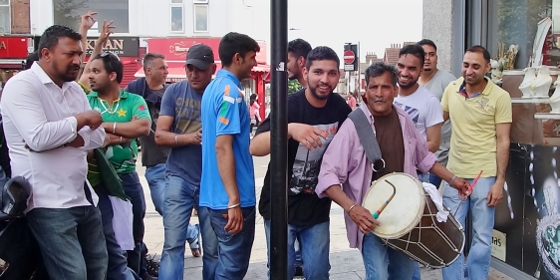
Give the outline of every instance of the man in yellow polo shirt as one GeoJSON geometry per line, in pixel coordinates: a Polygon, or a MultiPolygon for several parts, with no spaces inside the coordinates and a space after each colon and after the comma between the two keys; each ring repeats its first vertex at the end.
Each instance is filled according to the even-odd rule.
{"type": "MultiPolygon", "coordinates": [[[[459,208],[455,217],[463,226],[466,231],[471,229],[465,227],[465,218],[470,210],[472,218],[473,237],[466,266],[466,271],[470,279],[487,279],[491,255],[491,241],[494,224],[494,216],[495,206],[502,200],[506,169],[509,158],[509,149],[510,143],[509,136],[512,119],[511,100],[508,93],[491,82],[485,75],[491,69],[490,62],[490,56],[487,50],[480,46],[475,46],[468,49],[464,55],[462,69],[462,77],[452,83],[446,88],[441,101],[445,120],[451,118],[452,130],[449,158],[447,168],[458,177],[467,179],[471,185],[482,170],[482,175],[473,187],[470,196],[462,203],[457,191],[446,183],[444,187],[443,202],[454,213],[459,208]]],[[[464,278],[464,258],[462,254],[454,263],[442,270],[444,280],[450,279],[455,280],[464,278]]]]}

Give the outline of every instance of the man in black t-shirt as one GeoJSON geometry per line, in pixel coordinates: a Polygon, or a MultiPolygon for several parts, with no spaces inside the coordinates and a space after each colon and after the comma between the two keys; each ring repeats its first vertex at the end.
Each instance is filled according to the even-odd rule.
{"type": "MultiPolygon", "coordinates": [[[[331,203],[330,199],[319,199],[314,191],[318,181],[318,176],[323,154],[334,135],[351,110],[343,98],[332,91],[337,86],[340,75],[339,69],[340,63],[338,56],[333,50],[327,47],[317,47],[308,54],[304,76],[309,86],[293,94],[288,97],[288,255],[288,278],[293,279],[295,262],[294,241],[299,236],[304,266],[303,270],[306,279],[329,279],[329,247],[330,243],[329,218],[331,203]]],[[[250,146],[250,152],[256,156],[263,156],[270,153],[270,119],[268,118],[259,126],[250,146]]],[[[270,193],[271,187],[269,166],[265,179],[259,203],[259,212],[264,217],[267,242],[270,237],[270,193]]]]}

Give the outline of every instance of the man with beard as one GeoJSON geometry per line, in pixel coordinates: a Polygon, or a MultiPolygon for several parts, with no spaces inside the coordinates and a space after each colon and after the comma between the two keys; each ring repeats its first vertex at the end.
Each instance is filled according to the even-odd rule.
{"type": "Polygon", "coordinates": [[[288,42],[288,60],[287,64],[288,76],[289,80],[298,80],[298,81],[304,89],[307,87],[307,81],[304,79],[303,72],[305,68],[308,53],[312,50],[311,44],[302,39],[296,39],[288,42]]]}
{"type": "MultiPolygon", "coordinates": [[[[163,215],[164,231],[165,235],[159,276],[159,280],[183,280],[185,241],[189,242],[193,256],[200,256],[198,237],[199,233],[198,225],[192,227],[189,223],[193,208],[198,208],[198,201],[202,168],[202,149],[201,144],[202,126],[200,117],[201,101],[204,90],[210,82],[216,69],[213,51],[208,45],[198,44],[189,48],[185,68],[187,80],[174,84],[167,88],[161,104],[157,126],[155,140],[158,145],[171,147],[166,166],[167,184],[165,188],[163,206],[164,211],[163,215]]],[[[204,251],[206,259],[213,257],[212,253],[204,251]]]]}
{"type": "Polygon", "coordinates": [[[469,186],[467,182],[455,176],[437,161],[435,156],[427,150],[425,139],[417,130],[407,113],[392,103],[397,93],[397,72],[395,67],[378,62],[368,67],[365,72],[366,88],[365,98],[363,103],[352,114],[363,113],[369,125],[366,129],[372,129],[379,146],[381,156],[384,164],[369,161],[355,125],[351,119],[346,120],[332,141],[323,158],[316,192],[319,197],[329,197],[342,207],[346,213],[345,217],[348,239],[352,248],[360,248],[363,257],[367,280],[412,279],[415,262],[402,252],[388,247],[383,240],[371,232],[379,223],[368,209],[361,206],[372,181],[392,172],[404,172],[414,177],[418,176],[416,170],[435,172],[466,196],[469,186]],[[374,172],[373,164],[379,169],[374,172]]]}
{"type": "Polygon", "coordinates": [[[133,229],[134,249],[127,252],[128,265],[135,273],[143,277],[140,272],[141,254],[144,232],[145,199],[141,184],[135,170],[138,151],[136,138],[149,135],[151,120],[146,103],[141,96],[122,90],[119,85],[123,76],[123,65],[117,56],[110,52],[104,52],[92,58],[90,65],[90,72],[89,76],[92,93],[87,96],[91,107],[100,112],[103,120],[102,126],[110,139],[110,144],[104,151],[108,160],[115,169],[121,180],[124,191],[132,203],[133,219],[133,229]]]}
{"type": "MultiPolygon", "coordinates": [[[[324,152],[340,126],[344,121],[351,110],[344,98],[333,92],[338,83],[340,75],[339,69],[340,61],[337,55],[330,47],[318,47],[309,52],[303,75],[309,86],[293,94],[288,97],[288,168],[289,172],[288,223],[288,278],[293,279],[295,257],[294,246],[295,238],[299,236],[304,265],[303,270],[305,277],[309,279],[329,279],[330,264],[329,259],[329,246],[330,242],[329,219],[331,199],[320,199],[315,193],[320,166],[324,152]]],[[[257,130],[256,135],[251,142],[250,151],[254,156],[264,156],[270,154],[270,118],[267,118],[257,130]]],[[[259,211],[263,217],[268,246],[270,237],[270,194],[271,188],[270,175],[271,169],[267,170],[260,198],[259,211]]]]}
{"type": "MultiPolygon", "coordinates": [[[[417,43],[424,49],[425,53],[424,65],[423,70],[418,81],[419,84],[427,89],[441,101],[444,90],[451,82],[455,80],[455,76],[448,72],[437,68],[437,48],[434,42],[428,39],[423,39],[417,43]]],[[[448,157],[451,133],[451,122],[448,120],[443,123],[441,130],[441,136],[440,147],[434,154],[438,157],[438,161],[443,165],[446,166],[448,157]]],[[[442,179],[430,173],[429,182],[439,188],[442,179]]]]}
{"type": "Polygon", "coordinates": [[[464,178],[471,181],[483,171],[482,175],[472,190],[472,194],[463,203],[457,191],[444,184],[443,202],[450,210],[466,231],[473,231],[473,236],[466,265],[462,254],[454,263],[442,270],[443,279],[463,279],[465,267],[468,274],[468,279],[487,279],[491,254],[495,207],[502,200],[506,171],[509,159],[510,136],[510,128],[512,120],[512,112],[511,101],[509,94],[484,76],[491,69],[490,60],[490,54],[481,46],[475,46],[468,49],[464,54],[462,66],[462,77],[451,83],[445,90],[441,103],[444,113],[444,119],[451,119],[452,133],[448,166],[449,170],[464,178]],[[465,220],[469,211],[472,218],[472,228],[466,227],[465,220]]]}
{"type": "MultiPolygon", "coordinates": [[[[206,88],[202,97],[201,108],[202,126],[204,130],[202,140],[202,173],[200,187],[199,215],[203,244],[203,279],[243,279],[247,271],[255,232],[255,206],[256,202],[253,160],[248,150],[250,138],[250,119],[248,106],[244,98],[241,81],[250,77],[252,68],[257,65],[256,54],[261,49],[255,40],[244,34],[230,32],[221,39],[219,46],[219,55],[223,68],[218,71],[215,78],[206,88]],[[216,253],[215,257],[207,257],[207,252],[216,253]]],[[[192,83],[193,87],[200,88],[203,82],[199,80],[192,83]]]]}
{"type": "Polygon", "coordinates": [[[39,42],[39,61],[33,64],[30,69],[22,72],[10,79],[5,86],[0,104],[5,134],[11,160],[12,176],[23,176],[30,182],[32,190],[26,211],[27,222],[40,247],[45,266],[51,279],[94,279],[103,280],[106,276],[108,259],[100,212],[97,207],[98,197],[85,179],[88,168],[86,160],[87,151],[103,146],[105,133],[101,126],[102,120],[99,112],[92,110],[80,86],[75,82],[80,70],[80,55],[84,52],[80,43],[82,36],[66,26],[55,25],[46,29],[39,42]]]}
{"type": "MultiPolygon", "coordinates": [[[[430,152],[438,151],[440,143],[441,125],[443,122],[443,114],[438,99],[424,87],[418,84],[418,80],[423,69],[425,53],[423,49],[418,45],[407,45],[400,50],[397,64],[398,74],[398,82],[399,90],[398,94],[393,103],[404,110],[411,118],[417,129],[426,141],[430,152]]],[[[429,178],[428,174],[421,174],[420,181],[427,182],[429,178]]]]}

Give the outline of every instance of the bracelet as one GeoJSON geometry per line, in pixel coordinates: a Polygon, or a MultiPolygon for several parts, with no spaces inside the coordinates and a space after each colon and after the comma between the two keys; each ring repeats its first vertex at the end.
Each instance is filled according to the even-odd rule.
{"type": "Polygon", "coordinates": [[[354,204],[351,206],[350,206],[347,212],[349,214],[352,209],[358,205],[354,204]]]}
{"type": "Polygon", "coordinates": [[[455,175],[453,175],[451,180],[449,181],[449,185],[453,185],[454,180],[457,178],[455,175]]]}
{"type": "Polygon", "coordinates": [[[123,142],[123,138],[121,135],[120,138],[119,143],[122,143],[123,142]]]}
{"type": "Polygon", "coordinates": [[[177,145],[179,145],[178,140],[178,136],[180,135],[176,134],[174,137],[175,143],[177,145]]]}
{"type": "Polygon", "coordinates": [[[241,203],[238,203],[227,207],[227,209],[232,209],[240,206],[241,203]]]}
{"type": "Polygon", "coordinates": [[[117,124],[115,121],[113,124],[113,132],[111,133],[116,134],[116,128],[117,124]]]}

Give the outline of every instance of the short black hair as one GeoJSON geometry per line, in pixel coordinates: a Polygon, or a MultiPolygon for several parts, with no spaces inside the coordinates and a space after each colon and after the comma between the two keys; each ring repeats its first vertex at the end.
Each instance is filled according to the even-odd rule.
{"type": "Polygon", "coordinates": [[[475,45],[466,50],[466,52],[481,53],[482,53],[483,57],[487,63],[490,63],[490,55],[488,51],[483,47],[479,45],[475,45]]]}
{"type": "Polygon", "coordinates": [[[309,71],[309,69],[313,61],[320,60],[331,60],[336,61],[338,70],[340,67],[340,60],[338,56],[334,50],[332,48],[324,46],[320,46],[311,50],[307,56],[306,67],[309,71]]]}
{"type": "Polygon", "coordinates": [[[233,60],[233,56],[238,52],[243,58],[249,51],[260,52],[260,47],[256,41],[247,35],[234,32],[231,32],[222,37],[220,42],[218,51],[222,66],[227,67],[231,65],[233,60]]]}
{"type": "Polygon", "coordinates": [[[146,69],[151,62],[156,59],[165,59],[165,57],[163,54],[155,53],[148,53],[144,56],[143,61],[143,68],[146,69]]]}
{"type": "Polygon", "coordinates": [[[38,61],[39,61],[39,54],[38,50],[37,50],[32,53],[28,55],[24,69],[26,70],[31,68],[32,64],[38,61]]]}
{"type": "Polygon", "coordinates": [[[412,55],[420,59],[421,63],[421,66],[423,66],[425,57],[425,52],[421,46],[417,44],[412,44],[414,45],[407,45],[402,48],[399,52],[399,58],[404,55],[412,55]]]}
{"type": "Polygon", "coordinates": [[[368,67],[365,71],[365,79],[366,85],[369,85],[370,79],[371,78],[375,78],[381,76],[385,73],[389,73],[391,78],[391,84],[395,86],[397,85],[398,81],[398,72],[395,66],[386,64],[382,62],[376,62],[368,67]]]}
{"type": "Polygon", "coordinates": [[[104,68],[107,73],[110,73],[115,72],[117,75],[116,81],[120,84],[122,80],[123,76],[123,65],[119,58],[119,57],[112,53],[107,51],[104,52],[100,54],[99,54],[92,59],[94,60],[99,59],[103,61],[104,68]]]}
{"type": "Polygon", "coordinates": [[[42,57],[41,50],[46,48],[52,51],[54,47],[58,44],[59,39],[62,38],[67,37],[75,41],[82,41],[82,35],[78,33],[70,27],[59,25],[53,25],[45,30],[40,38],[38,46],[38,57],[40,58],[42,57]]]}
{"type": "Polygon", "coordinates": [[[307,57],[309,53],[312,49],[311,45],[306,41],[302,39],[298,38],[298,39],[293,40],[288,43],[288,52],[289,52],[293,53],[294,57],[298,58],[301,57],[307,58],[307,57]]]}
{"type": "Polygon", "coordinates": [[[437,47],[436,45],[432,40],[428,39],[422,39],[422,40],[417,43],[417,44],[421,46],[428,45],[434,48],[434,49],[437,53],[437,47]]]}

